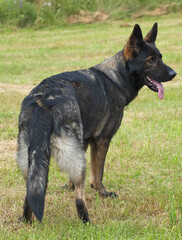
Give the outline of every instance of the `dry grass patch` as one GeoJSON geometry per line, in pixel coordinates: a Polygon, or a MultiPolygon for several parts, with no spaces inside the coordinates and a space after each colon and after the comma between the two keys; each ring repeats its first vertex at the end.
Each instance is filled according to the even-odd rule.
{"type": "Polygon", "coordinates": [[[83,23],[88,24],[100,21],[104,21],[108,19],[109,18],[109,14],[103,11],[98,11],[94,12],[84,11],[83,10],[78,13],[79,14],[71,15],[72,16],[68,17],[67,22],[70,23],[75,24],[79,23],[83,23]]]}
{"type": "MultiPolygon", "coordinates": [[[[0,141],[0,155],[3,159],[12,158],[15,154],[17,146],[17,140],[15,139],[11,140],[6,140],[0,141]]],[[[1,169],[1,165],[0,167],[1,169]]]]}
{"type": "Polygon", "coordinates": [[[34,86],[32,85],[22,85],[12,84],[0,83],[0,93],[18,92],[22,94],[27,94],[31,91],[34,86]]]}

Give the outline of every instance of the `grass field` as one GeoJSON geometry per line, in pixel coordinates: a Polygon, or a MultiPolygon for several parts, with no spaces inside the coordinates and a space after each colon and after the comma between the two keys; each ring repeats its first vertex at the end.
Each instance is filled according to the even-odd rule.
{"type": "Polygon", "coordinates": [[[170,65],[179,75],[171,82],[164,84],[165,92],[164,100],[160,101],[155,93],[145,87],[140,91],[139,95],[129,106],[125,113],[125,117],[119,130],[113,139],[107,158],[105,169],[104,182],[106,189],[114,191],[120,196],[116,199],[101,199],[89,186],[89,153],[87,168],[86,190],[85,194],[92,225],[84,227],[77,217],[74,200],[74,193],[61,189],[68,179],[66,174],[61,173],[52,158],[49,177],[49,183],[47,191],[44,216],[42,225],[36,219],[31,226],[17,221],[21,214],[25,192],[25,183],[16,165],[15,159],[16,147],[16,138],[18,130],[18,117],[22,100],[28,94],[32,87],[48,76],[65,71],[86,68],[98,63],[122,49],[136,21],[132,20],[127,22],[128,27],[123,27],[127,23],[116,21],[86,25],[78,25],[66,27],[45,29],[36,31],[29,29],[8,31],[3,30],[0,34],[0,76],[0,199],[0,239],[118,239],[182,239],[182,121],[182,31],[182,16],[173,14],[169,16],[144,18],[138,19],[137,23],[141,25],[144,35],[148,32],[156,20],[159,24],[159,32],[157,44],[163,55],[164,62],[170,65]]]}

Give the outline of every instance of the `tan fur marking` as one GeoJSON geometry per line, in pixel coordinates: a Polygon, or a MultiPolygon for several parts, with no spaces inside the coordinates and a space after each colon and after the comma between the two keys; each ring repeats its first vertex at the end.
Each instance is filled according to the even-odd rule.
{"type": "Polygon", "coordinates": [[[145,36],[144,41],[148,42],[152,41],[151,40],[152,31],[151,31],[145,36]]]}
{"type": "Polygon", "coordinates": [[[128,60],[132,58],[132,53],[129,42],[125,45],[123,52],[125,59],[126,60],[128,60]]]}
{"type": "Polygon", "coordinates": [[[46,109],[45,105],[43,103],[40,98],[36,98],[35,100],[40,107],[44,109],[46,109]]]}

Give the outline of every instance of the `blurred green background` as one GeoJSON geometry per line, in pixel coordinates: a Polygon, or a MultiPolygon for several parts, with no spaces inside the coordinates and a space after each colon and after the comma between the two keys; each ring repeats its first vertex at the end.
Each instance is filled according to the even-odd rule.
{"type": "Polygon", "coordinates": [[[146,14],[151,15],[155,15],[166,14],[172,12],[178,12],[182,10],[182,0],[172,0],[174,1],[166,0],[116,0],[118,1],[112,0],[67,0],[0,0],[0,27],[3,25],[8,25],[20,27],[32,26],[36,26],[38,28],[45,26],[54,25],[62,25],[69,22],[70,23],[84,22],[89,23],[99,19],[102,20],[107,18],[112,19],[121,19],[131,17],[139,17],[146,14]],[[74,15],[77,14],[74,19],[69,17],[74,15]],[[92,14],[96,12],[98,14],[92,14]]]}

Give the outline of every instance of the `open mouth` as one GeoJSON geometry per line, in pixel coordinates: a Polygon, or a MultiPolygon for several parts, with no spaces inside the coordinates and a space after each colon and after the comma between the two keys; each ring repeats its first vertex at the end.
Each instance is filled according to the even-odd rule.
{"type": "Polygon", "coordinates": [[[163,99],[164,97],[164,90],[163,85],[159,82],[158,82],[147,76],[145,78],[145,83],[147,86],[148,87],[152,90],[159,93],[158,94],[159,99],[163,99]]]}

